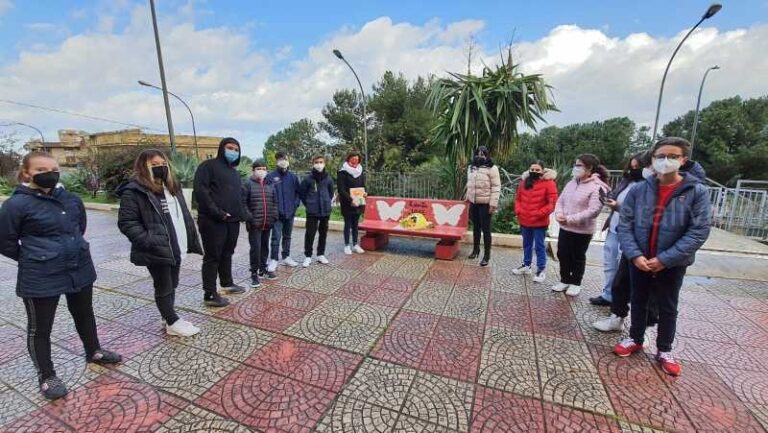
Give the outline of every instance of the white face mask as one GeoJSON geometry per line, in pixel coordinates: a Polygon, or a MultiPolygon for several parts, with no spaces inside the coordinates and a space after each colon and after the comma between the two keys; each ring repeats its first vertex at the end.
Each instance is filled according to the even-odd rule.
{"type": "Polygon", "coordinates": [[[572,176],[575,178],[579,178],[583,177],[585,173],[585,169],[582,167],[573,167],[572,172],[572,176]]]}
{"type": "Polygon", "coordinates": [[[644,179],[648,179],[653,177],[655,173],[652,168],[646,167],[642,169],[642,175],[644,179]]]}
{"type": "Polygon", "coordinates": [[[317,163],[313,165],[313,167],[316,171],[321,172],[324,170],[325,166],[325,164],[323,163],[317,163]]]}
{"type": "Polygon", "coordinates": [[[267,170],[263,169],[257,169],[253,171],[253,172],[256,178],[260,179],[264,179],[267,175],[267,170]]]}
{"type": "Polygon", "coordinates": [[[680,159],[676,160],[664,158],[662,159],[653,159],[653,168],[655,172],[663,175],[677,172],[681,168],[681,163],[680,159]]]}
{"type": "Polygon", "coordinates": [[[277,161],[277,166],[280,168],[285,169],[289,167],[289,161],[286,159],[281,159],[277,161]]]}

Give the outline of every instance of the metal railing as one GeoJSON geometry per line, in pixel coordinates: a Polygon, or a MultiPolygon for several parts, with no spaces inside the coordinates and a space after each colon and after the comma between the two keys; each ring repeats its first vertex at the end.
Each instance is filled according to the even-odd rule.
{"type": "Polygon", "coordinates": [[[763,241],[768,240],[768,181],[738,180],[736,188],[716,187],[710,187],[710,197],[713,209],[713,225],[727,231],[763,241]]]}

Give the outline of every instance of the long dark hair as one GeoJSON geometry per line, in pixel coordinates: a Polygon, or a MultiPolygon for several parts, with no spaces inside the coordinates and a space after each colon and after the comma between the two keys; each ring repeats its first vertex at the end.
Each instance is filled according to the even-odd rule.
{"type": "Polygon", "coordinates": [[[636,160],[641,169],[645,166],[643,162],[643,158],[647,151],[645,151],[634,154],[626,163],[623,173],[623,176],[626,177],[628,176],[632,169],[632,160],[636,160]]]}
{"type": "MultiPolygon", "coordinates": [[[[535,181],[531,175],[529,174],[525,181],[525,189],[531,189],[533,186],[535,181]]],[[[546,168],[544,162],[540,160],[536,160],[529,165],[539,165],[542,169],[542,173],[546,168]]]]}
{"type": "Polygon", "coordinates": [[[168,174],[164,183],[168,190],[175,196],[180,190],[180,186],[174,175],[170,160],[162,151],[155,149],[147,149],[140,153],[134,163],[133,172],[133,176],[135,181],[146,188],[155,193],[163,193],[163,182],[160,182],[155,178],[149,165],[149,160],[157,156],[159,156],[165,160],[168,166],[168,174]]]}
{"type": "Polygon", "coordinates": [[[600,159],[594,154],[585,153],[578,156],[577,159],[581,161],[590,172],[599,176],[603,182],[608,183],[610,178],[610,175],[606,167],[602,166],[600,159]]]}

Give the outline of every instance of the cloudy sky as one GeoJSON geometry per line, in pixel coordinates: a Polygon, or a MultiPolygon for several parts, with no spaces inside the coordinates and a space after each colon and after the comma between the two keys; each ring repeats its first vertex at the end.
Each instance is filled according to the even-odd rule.
{"type": "MultiPolygon", "coordinates": [[[[555,87],[555,99],[562,112],[546,118],[554,126],[627,115],[639,123],[652,124],[661,75],[677,42],[702,14],[710,3],[691,0],[633,2],[622,0],[505,1],[375,0],[282,1],[266,0],[157,0],[169,88],[187,100],[195,113],[199,134],[230,135],[240,138],[249,154],[259,152],[266,137],[300,117],[320,118],[320,110],[336,89],[355,86],[354,76],[330,52],[336,47],[346,55],[368,87],[387,69],[403,72],[408,77],[466,70],[467,41],[476,40],[475,68],[497,62],[499,47],[513,41],[516,59],[526,71],[540,73],[555,87]]],[[[124,125],[31,108],[8,101],[54,108],[164,131],[165,121],[161,93],[137,86],[138,79],[160,84],[148,1],[132,0],[0,0],[0,122],[21,121],[40,127],[50,140],[60,128],[73,128],[94,131],[117,129],[124,125]]],[[[668,78],[661,122],[693,108],[702,73],[713,64],[723,67],[709,77],[703,103],[736,94],[748,97],[768,94],[768,4],[766,0],[723,1],[723,10],[699,29],[679,52],[668,78]]],[[[172,105],[177,133],[192,133],[189,118],[182,105],[172,105]]],[[[29,131],[18,129],[21,138],[33,137],[29,131]]]]}

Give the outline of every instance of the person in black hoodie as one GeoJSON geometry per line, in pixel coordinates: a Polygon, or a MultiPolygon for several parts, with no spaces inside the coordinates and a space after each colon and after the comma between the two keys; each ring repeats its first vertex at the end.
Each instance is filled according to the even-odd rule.
{"type": "Polygon", "coordinates": [[[63,381],[57,377],[52,361],[50,335],[60,296],[66,295],[67,305],[84,348],[86,361],[101,364],[114,364],[121,361],[120,355],[101,348],[97,335],[97,327],[92,304],[93,290],[96,274],[88,243],[83,237],[87,227],[87,217],[82,200],[59,185],[59,168],[55,159],[45,152],[30,152],[23,158],[19,179],[21,183],[0,210],[0,253],[18,263],[16,294],[23,299],[27,315],[27,348],[36,368],[41,392],[46,399],[57,399],[69,393],[63,381]]]}
{"type": "Polygon", "coordinates": [[[198,223],[204,249],[202,275],[205,305],[215,307],[223,307],[229,304],[228,300],[218,294],[216,283],[217,274],[222,288],[230,293],[243,293],[246,289],[234,283],[232,275],[232,259],[236,246],[240,228],[240,223],[248,219],[247,212],[243,207],[241,191],[242,185],[239,173],[235,168],[240,162],[241,152],[239,142],[233,138],[228,137],[221,140],[216,158],[205,161],[197,169],[194,180],[194,193],[198,206],[198,223]]]}
{"type": "Polygon", "coordinates": [[[125,184],[118,189],[117,193],[121,198],[118,219],[118,228],[131,242],[131,262],[138,266],[146,266],[154,284],[156,305],[166,325],[166,331],[169,335],[188,337],[197,334],[200,330],[191,323],[178,317],[174,308],[175,290],[178,286],[181,262],[187,253],[203,254],[194,221],[167,158],[160,150],[149,149],[141,152],[135,161],[133,177],[125,184]]]}
{"type": "Polygon", "coordinates": [[[358,244],[358,227],[360,215],[364,213],[365,205],[360,205],[351,197],[350,188],[365,188],[366,178],[363,168],[360,164],[360,154],[354,150],[347,157],[344,163],[338,172],[337,184],[339,200],[341,207],[341,212],[344,218],[344,229],[343,233],[345,242],[344,253],[350,256],[353,251],[360,254],[365,252],[358,244]]]}
{"type": "Polygon", "coordinates": [[[319,230],[319,237],[317,249],[317,261],[324,265],[330,263],[325,256],[325,251],[329,220],[331,212],[331,205],[334,194],[333,180],[325,170],[325,158],[317,155],[313,160],[313,168],[311,174],[304,178],[300,186],[300,197],[306,209],[305,256],[302,267],[310,267],[315,235],[319,230]]]}
{"type": "Polygon", "coordinates": [[[246,225],[249,234],[250,254],[251,288],[256,288],[260,286],[259,276],[265,276],[270,279],[276,279],[275,272],[267,269],[267,262],[269,251],[270,234],[271,228],[278,219],[278,205],[277,196],[273,185],[267,183],[266,178],[268,173],[266,162],[262,160],[257,160],[252,165],[253,173],[252,177],[245,181],[243,187],[243,201],[250,215],[246,225]]]}

